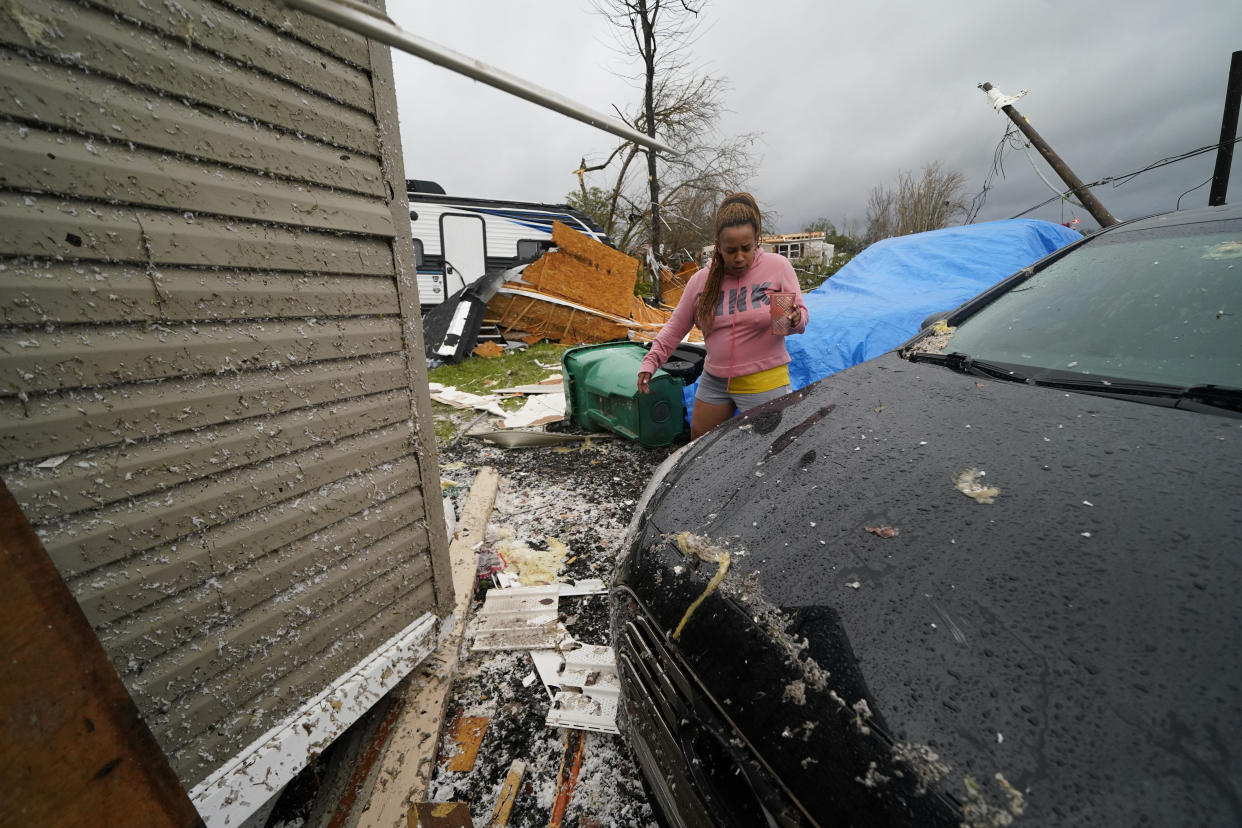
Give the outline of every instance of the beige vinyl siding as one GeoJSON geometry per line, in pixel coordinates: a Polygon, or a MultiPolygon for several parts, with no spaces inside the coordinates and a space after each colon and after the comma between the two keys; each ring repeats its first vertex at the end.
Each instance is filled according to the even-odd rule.
{"type": "Polygon", "coordinates": [[[275,2],[14,0],[0,8],[0,324],[0,474],[37,530],[187,790],[421,616],[448,606],[447,553],[431,432],[389,61],[385,50],[275,2]]]}

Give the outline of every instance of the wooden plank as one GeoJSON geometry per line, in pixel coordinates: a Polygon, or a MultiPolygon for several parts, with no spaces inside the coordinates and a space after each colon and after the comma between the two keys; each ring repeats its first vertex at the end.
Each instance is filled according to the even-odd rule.
{"type": "Polygon", "coordinates": [[[39,531],[49,554],[65,577],[83,575],[107,564],[131,558],[147,549],[231,520],[265,506],[280,503],[346,477],[358,474],[409,453],[409,425],[401,423],[347,438],[326,446],[315,446],[297,453],[214,476],[202,482],[193,481],[165,492],[160,492],[74,516],[72,520],[39,525],[39,531]]]}
{"type": "Polygon", "coordinates": [[[275,371],[259,371],[163,381],[35,396],[26,401],[0,397],[0,462],[10,463],[72,453],[94,447],[148,439],[217,423],[268,415],[403,387],[405,382],[404,357],[395,354],[321,363],[275,371]]]}
{"type": "Polygon", "coordinates": [[[352,237],[334,233],[237,220],[212,218],[179,212],[102,205],[86,201],[0,192],[0,221],[5,222],[6,231],[0,238],[0,255],[141,263],[151,267],[176,265],[249,269],[274,268],[303,272],[371,275],[393,273],[392,253],[388,239],[380,237],[352,237]]]}
{"type": "Polygon", "coordinates": [[[521,760],[513,760],[497,798],[496,804],[492,812],[487,828],[505,828],[508,824],[526,769],[526,763],[521,760]]]}
{"type": "Polygon", "coordinates": [[[400,325],[396,319],[345,319],[315,321],[298,320],[225,324],[62,327],[47,333],[37,328],[19,328],[0,333],[0,395],[14,395],[200,375],[214,375],[224,371],[273,370],[320,361],[401,352],[400,325]]]}
{"type": "Polygon", "coordinates": [[[198,0],[177,0],[176,5],[158,6],[139,0],[107,0],[110,9],[186,45],[228,57],[242,64],[365,112],[371,112],[373,105],[370,80],[367,73],[338,58],[285,35],[264,23],[215,3],[198,0]]]}
{"type": "Polygon", "coordinates": [[[420,802],[409,808],[408,823],[409,828],[473,828],[469,806],[462,802],[420,802]]]}
{"type": "Polygon", "coordinates": [[[5,828],[134,825],[191,827],[202,823],[160,749],[106,658],[104,651],[8,491],[0,481],[0,567],[5,585],[0,601],[0,648],[5,654],[5,680],[0,682],[0,803],[0,825],[5,828]]]}
{"type": "Polygon", "coordinates": [[[481,467],[477,473],[460,516],[450,550],[455,597],[454,612],[445,623],[452,626],[427,664],[412,676],[405,690],[406,703],[393,735],[385,749],[378,783],[359,800],[356,828],[403,828],[411,805],[425,798],[432,775],[449,692],[455,672],[466,627],[476,578],[475,544],[485,536],[487,522],[494,506],[500,476],[493,467],[481,467]]]}
{"type": "Polygon", "coordinates": [[[368,41],[363,37],[317,17],[294,9],[278,0],[221,0],[222,4],[267,23],[287,36],[297,38],[323,51],[334,55],[362,69],[370,67],[368,41]]]}
{"type": "Polygon", "coordinates": [[[399,312],[396,287],[391,276],[318,276],[299,273],[232,270],[227,271],[172,267],[151,269],[120,264],[15,260],[0,272],[0,323],[19,325],[57,323],[200,322],[265,318],[327,318],[341,316],[396,316],[399,312]]]}
{"type": "Polygon", "coordinates": [[[441,748],[444,766],[451,772],[468,773],[473,767],[486,730],[490,721],[490,717],[473,717],[459,716],[451,722],[441,748]]]}
{"type": "Polygon", "coordinates": [[[384,201],[366,195],[337,191],[308,184],[255,176],[252,172],[210,162],[169,156],[166,151],[148,149],[93,136],[82,136],[0,121],[0,154],[7,162],[0,167],[0,188],[41,192],[181,212],[186,221],[209,215],[283,223],[324,230],[392,236],[392,215],[384,201]],[[48,153],[55,154],[55,164],[48,164],[48,153]]]}
{"type": "Polygon", "coordinates": [[[64,63],[198,103],[312,137],[326,143],[374,156],[379,153],[373,116],[306,91],[290,83],[265,76],[218,55],[187,46],[184,42],[141,29],[110,13],[64,0],[12,0],[0,8],[0,42],[15,48],[31,50],[64,63]]]}
{"type": "Polygon", "coordinates": [[[344,402],[298,409],[262,419],[220,424],[141,443],[125,444],[75,453],[53,468],[41,468],[34,464],[24,464],[0,470],[28,518],[39,524],[75,512],[170,488],[186,482],[263,461],[356,434],[391,425],[409,417],[407,394],[395,390],[344,402]]]}
{"type": "Polygon", "coordinates": [[[188,101],[135,87],[131,84],[42,60],[0,46],[0,114],[24,123],[65,129],[224,164],[256,172],[374,196],[385,196],[378,159],[362,153],[352,153],[299,134],[291,134],[260,123],[242,121],[228,114],[193,106],[188,101]],[[92,106],[81,106],[82,100],[91,100],[92,106]]]}
{"type": "Polygon", "coordinates": [[[569,729],[566,733],[565,751],[558,774],[557,791],[548,825],[548,828],[561,828],[568,806],[579,777],[587,736],[585,731],[569,729]]]}
{"type": "MultiPolygon", "coordinates": [[[[411,487],[416,466],[409,456],[381,468],[338,481],[300,498],[296,510],[282,503],[259,510],[233,522],[197,533],[193,537],[167,542],[119,566],[103,569],[70,581],[70,585],[92,623],[111,647],[112,638],[132,629],[130,621],[156,628],[159,622],[150,617],[126,619],[132,614],[163,601],[183,601],[191,588],[219,597],[226,588],[239,609],[245,610],[263,600],[266,577],[285,578],[306,567],[319,565],[315,560],[306,561],[305,549],[333,535],[332,528],[346,519],[360,542],[371,543],[390,523],[407,517],[414,522],[422,518],[422,494],[411,487]]],[[[142,666],[120,665],[124,671],[142,666]]]]}

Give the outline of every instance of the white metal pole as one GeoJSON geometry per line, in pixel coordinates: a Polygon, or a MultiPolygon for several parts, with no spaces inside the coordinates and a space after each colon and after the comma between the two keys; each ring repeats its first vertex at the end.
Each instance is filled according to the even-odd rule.
{"type": "Polygon", "coordinates": [[[504,71],[403,30],[389,19],[373,10],[338,0],[284,0],[285,4],[339,25],[353,32],[376,40],[471,78],[666,155],[677,154],[671,147],[610,117],[579,104],[555,92],[543,88],[504,71]]]}

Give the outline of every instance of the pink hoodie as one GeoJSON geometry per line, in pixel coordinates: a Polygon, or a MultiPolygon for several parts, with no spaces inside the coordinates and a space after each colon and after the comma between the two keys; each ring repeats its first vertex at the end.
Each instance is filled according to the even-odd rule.
{"type": "MultiPolygon", "coordinates": [[[[712,375],[723,378],[741,376],[776,367],[790,361],[783,337],[772,334],[768,292],[791,292],[796,294],[795,302],[802,320],[790,333],[799,334],[804,331],[809,317],[793,268],[785,257],[758,249],[749,269],[740,277],[724,276],[712,332],[706,338],[707,355],[704,368],[712,375]]],[[[653,373],[668,357],[693,326],[696,307],[709,271],[705,267],[692,276],[669,322],[664,325],[641,364],[640,371],[653,373]]]]}

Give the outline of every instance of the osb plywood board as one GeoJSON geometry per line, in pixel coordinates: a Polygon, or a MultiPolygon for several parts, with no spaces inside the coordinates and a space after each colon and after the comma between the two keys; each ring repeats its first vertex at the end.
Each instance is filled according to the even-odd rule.
{"type": "Polygon", "coordinates": [[[628,328],[622,325],[594,315],[585,310],[541,301],[532,297],[497,294],[489,303],[489,309],[500,318],[499,325],[502,331],[520,330],[565,344],[575,344],[587,342],[603,342],[626,337],[628,328]]]}
{"type": "Polygon", "coordinates": [[[554,222],[553,240],[557,247],[526,268],[522,278],[541,291],[618,315],[625,315],[629,308],[637,277],[638,261],[633,258],[584,235],[559,222],[554,222]]]}

